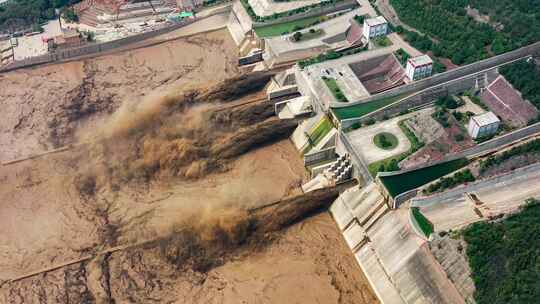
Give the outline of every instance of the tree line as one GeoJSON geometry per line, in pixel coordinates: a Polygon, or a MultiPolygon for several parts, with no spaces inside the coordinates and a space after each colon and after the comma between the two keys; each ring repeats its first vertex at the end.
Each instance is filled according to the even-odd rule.
{"type": "Polygon", "coordinates": [[[538,109],[540,109],[540,68],[534,62],[534,60],[522,60],[500,68],[500,72],[515,88],[521,92],[523,97],[528,100],[538,109]]]}
{"type": "Polygon", "coordinates": [[[474,296],[477,304],[537,303],[540,298],[540,237],[540,201],[530,199],[522,211],[501,221],[493,222],[481,222],[473,224],[463,231],[464,240],[468,243],[466,252],[468,257],[476,290],[474,296]]]}
{"type": "Polygon", "coordinates": [[[540,40],[540,13],[538,0],[523,0],[519,1],[509,0],[494,1],[490,0],[391,0],[391,3],[396,10],[401,20],[422,32],[423,34],[405,31],[406,38],[414,46],[424,51],[432,51],[435,56],[449,58],[455,65],[468,64],[495,55],[503,53],[540,40]],[[488,24],[476,21],[467,13],[466,6],[477,8],[482,13],[489,14],[493,21],[488,24]],[[495,23],[502,26],[495,27],[495,23]]]}
{"type": "Polygon", "coordinates": [[[13,32],[18,30],[25,29],[33,25],[37,25],[55,18],[55,9],[61,9],[67,6],[80,2],[80,0],[12,0],[0,8],[0,32],[13,32]]]}

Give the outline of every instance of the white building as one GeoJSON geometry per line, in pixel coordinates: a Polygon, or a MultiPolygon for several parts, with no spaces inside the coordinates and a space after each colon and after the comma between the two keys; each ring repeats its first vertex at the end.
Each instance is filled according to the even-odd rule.
{"type": "Polygon", "coordinates": [[[386,20],[383,16],[379,16],[377,17],[364,20],[363,27],[363,35],[369,42],[369,39],[381,36],[385,36],[387,34],[388,30],[388,24],[386,20]]]}
{"type": "Polygon", "coordinates": [[[431,76],[433,67],[433,62],[431,58],[427,55],[423,55],[408,59],[406,69],[406,74],[410,80],[416,80],[424,78],[431,76]]]}
{"type": "Polygon", "coordinates": [[[488,136],[496,133],[500,124],[499,118],[492,112],[486,112],[486,113],[474,116],[470,119],[468,127],[468,131],[471,137],[474,139],[488,136]]]}

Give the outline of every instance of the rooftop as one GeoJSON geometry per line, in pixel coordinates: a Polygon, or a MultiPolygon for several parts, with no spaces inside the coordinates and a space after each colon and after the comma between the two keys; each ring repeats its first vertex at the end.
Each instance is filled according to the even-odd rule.
{"type": "Polygon", "coordinates": [[[427,55],[422,55],[412,58],[411,57],[408,61],[414,66],[419,66],[431,64],[433,63],[432,59],[427,55]]]}
{"type": "Polygon", "coordinates": [[[482,126],[500,122],[499,118],[492,112],[486,112],[486,113],[474,116],[471,119],[475,121],[477,125],[482,126]]]}
{"type": "Polygon", "coordinates": [[[80,37],[80,33],[76,30],[72,29],[62,29],[63,33],[62,34],[64,38],[67,38],[80,37]]]}
{"type": "Polygon", "coordinates": [[[378,17],[366,19],[364,22],[367,23],[371,28],[371,26],[375,26],[387,23],[386,19],[382,16],[378,16],[378,17]]]}

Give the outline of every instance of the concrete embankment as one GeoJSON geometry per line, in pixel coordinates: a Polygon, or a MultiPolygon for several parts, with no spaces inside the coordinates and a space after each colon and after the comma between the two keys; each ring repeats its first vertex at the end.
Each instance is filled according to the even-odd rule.
{"type": "Polygon", "coordinates": [[[382,303],[465,303],[459,292],[443,271],[441,266],[430,252],[426,240],[417,235],[409,224],[409,212],[405,209],[389,210],[385,200],[377,185],[372,183],[361,189],[351,189],[342,194],[332,205],[330,210],[335,220],[357,261],[361,267],[378,297],[382,303]]]}

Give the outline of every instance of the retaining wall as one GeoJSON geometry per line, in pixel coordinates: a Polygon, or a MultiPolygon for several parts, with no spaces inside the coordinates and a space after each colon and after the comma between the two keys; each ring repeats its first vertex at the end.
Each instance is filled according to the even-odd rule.
{"type": "Polygon", "coordinates": [[[540,52],[540,42],[537,42],[528,46],[506,53],[480,61],[445,72],[435,75],[431,77],[408,84],[382,93],[376,94],[356,102],[344,104],[335,103],[331,105],[334,108],[340,108],[371,101],[397,96],[403,94],[416,92],[463,77],[483,71],[484,71],[533,55],[540,52]]]}
{"type": "Polygon", "coordinates": [[[142,41],[153,37],[173,31],[202,19],[190,19],[185,21],[151,31],[127,37],[112,41],[101,43],[94,43],[75,48],[60,50],[42,55],[16,61],[13,62],[4,67],[0,68],[0,72],[4,72],[27,67],[49,63],[64,61],[72,58],[97,54],[108,51],[134,43],[142,41]]]}
{"type": "Polygon", "coordinates": [[[346,0],[343,2],[337,3],[333,5],[330,5],[322,7],[313,8],[306,12],[283,17],[279,18],[275,20],[269,20],[264,22],[260,22],[252,21],[252,28],[258,28],[273,25],[289,22],[301,19],[323,15],[328,14],[339,11],[353,8],[358,6],[358,3],[354,0],[346,0]]]}
{"type": "Polygon", "coordinates": [[[458,94],[477,87],[482,88],[486,87],[491,81],[495,79],[498,74],[496,66],[495,68],[477,73],[447,82],[421,91],[413,94],[385,107],[361,117],[342,120],[340,123],[343,128],[347,128],[356,123],[364,123],[369,120],[382,120],[386,117],[392,117],[404,111],[408,111],[420,107],[426,106],[437,100],[437,98],[455,94],[458,94]]]}
{"type": "Polygon", "coordinates": [[[353,166],[353,177],[359,179],[357,178],[361,178],[365,184],[370,183],[373,179],[369,172],[367,164],[363,158],[352,146],[347,136],[343,132],[339,131],[338,134],[337,145],[340,146],[340,145],[348,152],[351,157],[351,160],[355,166],[353,166]]]}

